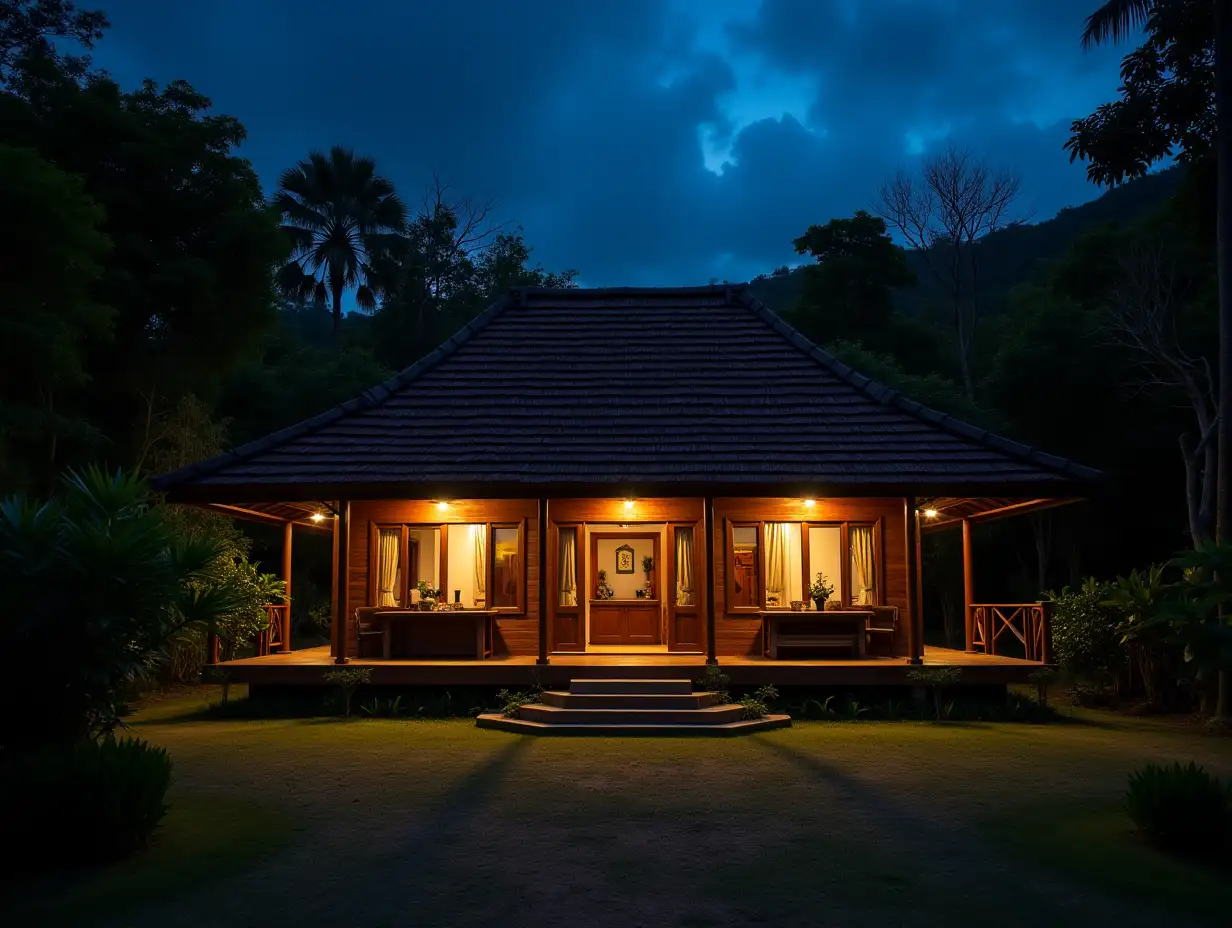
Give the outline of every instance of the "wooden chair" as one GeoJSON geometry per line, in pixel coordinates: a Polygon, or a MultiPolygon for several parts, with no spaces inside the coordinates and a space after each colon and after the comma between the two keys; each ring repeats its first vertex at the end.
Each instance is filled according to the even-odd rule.
{"type": "Polygon", "coordinates": [[[356,656],[362,658],[364,654],[364,641],[377,639],[379,643],[378,656],[384,656],[389,648],[386,639],[388,632],[388,626],[375,624],[372,619],[377,607],[357,607],[355,614],[357,645],[356,656]]]}
{"type": "Polygon", "coordinates": [[[898,610],[896,606],[868,606],[862,607],[874,613],[867,623],[868,654],[883,654],[887,652],[890,657],[897,657],[897,640],[898,610]]]}

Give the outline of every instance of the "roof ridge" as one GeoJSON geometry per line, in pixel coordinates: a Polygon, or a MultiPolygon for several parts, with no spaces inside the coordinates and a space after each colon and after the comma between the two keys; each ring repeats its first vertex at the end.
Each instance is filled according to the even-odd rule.
{"type": "Polygon", "coordinates": [[[752,293],[750,284],[732,284],[731,288],[737,302],[745,306],[760,320],[807,356],[842,380],[876,401],[900,410],[962,438],[1069,477],[1090,480],[1102,478],[1100,471],[1006,438],[986,429],[975,426],[910,399],[897,390],[861,374],[809,339],[758,300],[752,293]]]}
{"type": "Polygon", "coordinates": [[[154,477],[150,484],[155,490],[193,478],[210,474],[227,465],[244,460],[258,453],[272,449],[288,441],[308,434],[356,410],[378,407],[394,394],[454,353],[507,308],[517,302],[516,287],[505,293],[434,350],[386,380],[341,403],[314,416],[214,456],[168,473],[154,477]]]}

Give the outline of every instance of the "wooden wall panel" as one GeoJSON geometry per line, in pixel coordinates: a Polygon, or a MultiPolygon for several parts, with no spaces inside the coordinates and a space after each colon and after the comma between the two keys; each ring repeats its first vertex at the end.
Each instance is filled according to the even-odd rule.
{"type": "Polygon", "coordinates": [[[900,498],[846,498],[817,500],[813,507],[806,507],[801,499],[779,498],[715,499],[714,549],[715,553],[714,586],[716,621],[716,654],[721,655],[753,656],[761,652],[761,622],[738,613],[728,617],[725,604],[727,540],[725,520],[837,522],[843,521],[872,522],[882,519],[882,549],[884,585],[884,604],[899,607],[898,654],[904,654],[906,645],[907,593],[904,524],[904,501],[900,498]]]}
{"type": "Polygon", "coordinates": [[[622,498],[607,499],[554,499],[550,501],[550,517],[553,522],[562,523],[576,522],[628,524],[640,522],[700,522],[704,515],[704,501],[700,498],[681,498],[635,499],[633,509],[626,509],[622,498]]]}
{"type": "Polygon", "coordinates": [[[359,501],[351,503],[351,517],[346,614],[348,622],[348,655],[355,656],[357,644],[352,619],[355,609],[368,603],[370,594],[369,573],[371,523],[456,524],[525,521],[526,597],[526,615],[501,615],[495,618],[494,654],[536,654],[538,646],[538,601],[539,556],[537,516],[537,499],[526,500],[452,500],[445,511],[439,510],[437,503],[429,500],[401,500],[359,501]]]}

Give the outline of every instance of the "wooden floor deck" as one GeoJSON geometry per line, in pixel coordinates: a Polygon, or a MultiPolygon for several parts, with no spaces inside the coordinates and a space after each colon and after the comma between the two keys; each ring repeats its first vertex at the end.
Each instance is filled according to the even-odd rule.
{"type": "MultiPolygon", "coordinates": [[[[692,676],[705,664],[705,655],[659,653],[552,654],[548,666],[536,666],[534,656],[510,656],[481,660],[408,660],[352,659],[348,666],[371,668],[373,685],[436,685],[522,686],[537,680],[544,685],[561,685],[576,677],[631,677],[657,679],[692,676]]],[[[876,658],[856,659],[772,660],[755,656],[743,657],[721,656],[718,663],[735,685],[844,686],[905,686],[910,665],[905,659],[876,658]]],[[[322,685],[323,673],[335,667],[326,646],[240,659],[224,663],[232,681],[254,685],[322,685]]],[[[962,667],[962,685],[999,685],[1023,682],[1042,665],[1025,660],[926,646],[923,665],[962,667]]]]}

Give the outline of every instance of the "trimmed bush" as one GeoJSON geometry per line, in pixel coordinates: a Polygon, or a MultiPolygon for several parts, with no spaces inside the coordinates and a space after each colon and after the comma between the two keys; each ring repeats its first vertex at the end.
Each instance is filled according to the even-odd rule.
{"type": "Polygon", "coordinates": [[[1066,587],[1059,592],[1048,594],[1054,605],[1051,621],[1053,651],[1056,662],[1067,673],[1103,681],[1115,678],[1124,664],[1126,651],[1120,640],[1119,627],[1124,617],[1123,609],[1107,604],[1112,585],[1089,578],[1078,591],[1066,587]]]}
{"type": "Polygon", "coordinates": [[[108,736],[98,741],[83,741],[67,746],[49,747],[11,760],[3,771],[2,793],[3,829],[8,847],[20,856],[20,863],[32,866],[98,862],[124,856],[146,846],[149,836],[166,813],[165,795],[170,784],[171,762],[166,751],[134,738],[118,740],[108,736]]]}
{"type": "Polygon", "coordinates": [[[1179,763],[1163,766],[1148,763],[1130,775],[1126,799],[1127,812],[1146,840],[1154,846],[1170,852],[1200,857],[1214,857],[1224,850],[1228,838],[1232,790],[1191,761],[1186,767],[1179,763]]]}

